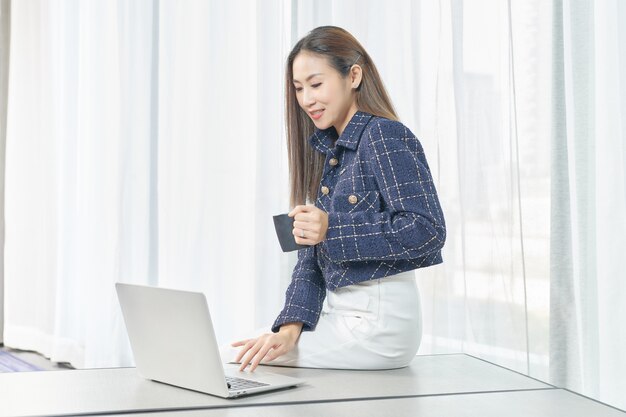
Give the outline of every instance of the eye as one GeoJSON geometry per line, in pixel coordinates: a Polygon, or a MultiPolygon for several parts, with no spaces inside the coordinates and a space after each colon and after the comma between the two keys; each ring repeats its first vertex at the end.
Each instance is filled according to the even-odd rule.
{"type": "MultiPolygon", "coordinates": [[[[323,83],[316,83],[318,84],[313,84],[312,87],[316,88],[322,84],[323,83]]],[[[303,89],[300,87],[296,87],[295,90],[297,92],[301,91],[303,89]]]]}

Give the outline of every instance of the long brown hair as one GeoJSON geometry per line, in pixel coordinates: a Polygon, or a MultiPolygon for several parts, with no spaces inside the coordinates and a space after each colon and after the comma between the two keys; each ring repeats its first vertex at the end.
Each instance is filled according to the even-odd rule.
{"type": "Polygon", "coordinates": [[[330,66],[339,72],[342,77],[347,77],[352,65],[356,63],[362,67],[362,81],[356,89],[356,106],[358,110],[393,120],[399,120],[379,74],[371,58],[358,41],[345,29],[335,26],[321,26],[312,30],[296,43],[288,56],[286,66],[286,113],[287,143],[290,177],[290,204],[292,208],[296,205],[306,204],[307,200],[315,202],[326,156],[316,151],[306,141],[315,131],[314,123],[298,103],[293,82],[293,61],[302,50],[326,58],[330,66]]]}

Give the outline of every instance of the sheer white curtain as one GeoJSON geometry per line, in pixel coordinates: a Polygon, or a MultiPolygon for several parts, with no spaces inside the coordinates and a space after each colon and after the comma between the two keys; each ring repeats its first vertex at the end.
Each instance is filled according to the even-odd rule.
{"type": "Polygon", "coordinates": [[[436,180],[449,231],[442,265],[416,271],[423,300],[424,335],[420,353],[466,352],[548,381],[581,388],[614,405],[624,364],[607,370],[608,362],[585,362],[586,348],[602,346],[595,353],[613,354],[626,345],[616,326],[624,314],[620,297],[625,287],[618,254],[623,252],[623,234],[615,233],[625,210],[606,210],[623,203],[623,140],[618,109],[623,109],[623,77],[610,60],[624,55],[623,30],[616,26],[623,9],[616,0],[597,2],[593,26],[594,62],[577,50],[582,32],[561,29],[580,25],[585,3],[566,3],[562,14],[559,2],[525,1],[345,1],[247,1],[229,2],[14,2],[11,64],[7,180],[7,345],[39,350],[57,360],[71,360],[75,366],[114,366],[132,363],[113,290],[115,280],[203,290],[208,296],[220,342],[272,322],[280,308],[296,256],[279,252],[270,215],[287,211],[287,175],[283,117],[283,63],[292,45],[315,26],[330,24],[345,27],[370,51],[402,119],[420,138],[436,180]],[[602,133],[606,139],[595,151],[593,167],[585,150],[602,133]],[[578,72],[597,84],[580,96],[578,72]],[[591,256],[581,241],[593,237],[594,264],[579,259],[591,256]],[[593,205],[596,224],[579,222],[593,205]],[[596,310],[617,312],[612,318],[588,316],[596,310]],[[596,318],[606,319],[593,335],[580,330],[592,330],[596,318]],[[592,183],[581,178],[592,167],[597,174],[592,183]],[[565,60],[559,60],[559,38],[565,46],[565,60]],[[615,150],[614,132],[621,132],[619,153],[615,150]],[[621,168],[622,177],[607,178],[613,168],[621,168]],[[575,295],[574,316],[565,310],[575,295]],[[598,271],[593,282],[588,280],[590,268],[598,271]],[[597,33],[603,21],[614,22],[597,33]],[[587,130],[592,117],[596,131],[587,130]],[[572,264],[570,272],[560,262],[572,264]]]}
{"type": "Polygon", "coordinates": [[[157,213],[152,194],[152,168],[155,162],[151,148],[156,144],[151,111],[153,68],[153,13],[151,1],[130,3],[26,1],[13,3],[12,47],[7,142],[7,181],[6,304],[5,344],[13,347],[36,350],[56,361],[68,361],[78,367],[128,363],[130,356],[115,298],[113,283],[119,280],[148,281],[157,258],[152,245],[154,238],[153,220],[157,213]]]}
{"type": "MultiPolygon", "coordinates": [[[[378,66],[403,121],[421,138],[440,189],[450,231],[445,264],[417,272],[425,301],[425,337],[421,352],[466,351],[526,371],[529,352],[542,374],[547,352],[534,347],[545,346],[547,271],[547,159],[542,157],[549,141],[540,137],[543,109],[520,99],[518,115],[513,112],[509,19],[505,3],[492,10],[484,3],[395,2],[393,8],[381,2],[336,1],[248,4],[160,2],[20,3],[16,10],[14,70],[9,145],[14,153],[9,168],[11,187],[9,261],[7,343],[19,346],[33,345],[57,359],[68,358],[65,350],[80,349],[71,361],[80,367],[128,363],[128,352],[111,283],[121,280],[203,290],[208,294],[222,340],[270,322],[280,306],[291,270],[286,257],[277,252],[269,215],[286,209],[286,177],[282,112],[283,61],[291,45],[315,26],[332,23],[347,28],[367,47],[378,66]],[[524,218],[537,236],[532,268],[525,272],[521,249],[524,218]],[[526,278],[542,297],[534,304],[536,320],[527,323],[526,278]],[[520,214],[520,184],[535,193],[520,214]],[[538,334],[527,346],[527,326],[538,334]],[[521,120],[523,136],[513,129],[521,120]],[[520,147],[525,164],[518,164],[520,147]],[[39,305],[41,316],[31,317],[39,305]]],[[[532,35],[539,25],[530,13],[541,7],[538,1],[522,9],[518,31],[532,35]]],[[[519,40],[522,55],[541,54],[539,34],[519,40]]],[[[518,84],[532,87],[524,93],[533,100],[540,89],[528,71],[518,70],[518,84]]]]}
{"type": "Polygon", "coordinates": [[[158,173],[159,243],[159,285],[194,289],[206,292],[220,343],[226,343],[243,333],[267,325],[267,331],[281,308],[296,258],[296,253],[282,254],[275,234],[272,215],[289,211],[287,164],[283,116],[284,61],[294,41],[288,30],[291,13],[289,3],[280,1],[195,2],[161,1],[159,5],[159,100],[158,121],[159,143],[158,173]]]}
{"type": "MultiPolygon", "coordinates": [[[[7,101],[8,73],[8,69],[10,38],[10,0],[0,0],[0,247],[4,247],[4,188],[5,158],[6,131],[7,101]]],[[[4,252],[0,250],[0,343],[3,343],[4,323],[4,252]]]]}
{"type": "Polygon", "coordinates": [[[272,322],[279,310],[295,259],[282,254],[275,238],[271,215],[288,211],[285,145],[282,123],[283,63],[292,39],[282,29],[291,12],[278,1],[256,8],[256,2],[102,1],[14,1],[7,143],[10,156],[7,167],[6,321],[5,343],[12,347],[37,350],[55,361],[68,361],[78,367],[130,365],[132,360],[114,289],[116,281],[154,284],[206,292],[222,343],[243,332],[272,322]]]}
{"type": "Polygon", "coordinates": [[[625,409],[626,375],[626,332],[623,327],[626,316],[626,267],[622,259],[626,253],[626,64],[626,3],[616,0],[585,2],[556,0],[554,4],[554,44],[552,165],[552,247],[550,345],[551,378],[555,383],[625,409]]]}
{"type": "Polygon", "coordinates": [[[401,118],[420,137],[438,187],[448,226],[448,240],[444,249],[444,264],[416,271],[423,299],[424,333],[419,354],[464,351],[540,378],[548,378],[550,162],[550,48],[546,40],[551,37],[550,4],[539,1],[515,2],[510,14],[507,2],[444,0],[439,2],[421,1],[397,1],[392,5],[378,1],[360,2],[332,1],[298,4],[298,31],[330,22],[349,29],[370,52],[379,69],[401,118]]]}
{"type": "Polygon", "coordinates": [[[549,4],[539,1],[512,2],[500,2],[478,1],[453,1],[421,2],[419,12],[420,41],[418,94],[414,94],[418,111],[416,125],[423,141],[429,146],[449,229],[443,270],[432,269],[418,274],[424,299],[425,337],[420,353],[464,351],[542,379],[548,378],[549,265],[549,214],[550,76],[549,43],[551,28],[549,4]]]}

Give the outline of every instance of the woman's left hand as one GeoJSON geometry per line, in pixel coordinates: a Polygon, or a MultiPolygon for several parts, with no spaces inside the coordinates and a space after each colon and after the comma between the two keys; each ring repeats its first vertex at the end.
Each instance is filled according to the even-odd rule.
{"type": "Polygon", "coordinates": [[[325,239],[328,226],[328,214],[324,211],[313,205],[297,205],[288,215],[291,217],[295,216],[293,232],[296,243],[304,245],[315,245],[325,239]],[[301,237],[303,230],[306,237],[301,237]]]}

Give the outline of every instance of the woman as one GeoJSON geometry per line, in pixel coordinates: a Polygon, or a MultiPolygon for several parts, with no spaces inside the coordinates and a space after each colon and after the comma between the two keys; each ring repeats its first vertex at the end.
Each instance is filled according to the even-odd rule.
{"type": "Polygon", "coordinates": [[[286,114],[291,182],[291,201],[295,241],[309,247],[298,250],[298,259],[286,296],[285,306],[271,327],[271,332],[243,339],[221,348],[222,357],[253,371],[259,364],[340,369],[389,369],[407,366],[417,352],[421,339],[421,307],[414,269],[442,263],[441,251],[446,235],[444,219],[429,168],[421,144],[413,133],[398,120],[374,63],[359,42],[345,30],[335,26],[322,26],[313,30],[296,44],[286,60],[286,114]],[[305,200],[315,201],[315,205],[304,205],[305,200]]]}

